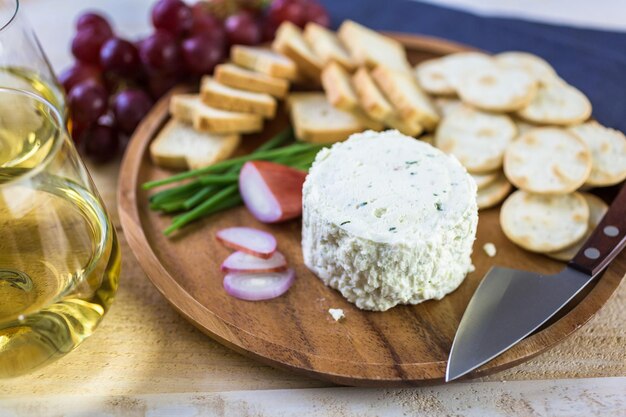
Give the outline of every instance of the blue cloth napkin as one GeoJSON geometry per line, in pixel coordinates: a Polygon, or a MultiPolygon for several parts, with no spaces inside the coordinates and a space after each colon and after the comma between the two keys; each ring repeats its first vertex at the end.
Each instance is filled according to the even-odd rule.
{"type": "Polygon", "coordinates": [[[437,36],[470,45],[494,53],[507,50],[523,50],[539,55],[550,62],[562,78],[585,93],[592,102],[594,116],[600,123],[626,132],[626,33],[559,26],[508,18],[483,17],[464,12],[410,0],[321,0],[330,12],[335,26],[345,19],[351,19],[375,29],[437,36]]]}

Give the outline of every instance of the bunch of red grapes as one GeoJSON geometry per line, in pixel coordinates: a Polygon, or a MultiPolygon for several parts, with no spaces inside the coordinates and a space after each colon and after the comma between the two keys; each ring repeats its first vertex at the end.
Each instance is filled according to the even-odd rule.
{"type": "Polygon", "coordinates": [[[201,75],[211,73],[216,65],[226,59],[229,46],[235,44],[255,45],[273,38],[276,28],[286,19],[302,27],[311,20],[328,27],[330,20],[325,9],[315,0],[275,0],[265,10],[259,1],[240,0],[236,13],[221,19],[215,13],[216,2],[229,0],[205,0],[190,6],[180,0],[158,0],[152,8],[151,18],[155,31],[146,38],[134,42],[116,35],[107,19],[100,14],[89,12],[80,16],[76,25],[77,32],[71,44],[71,50],[76,62],[58,77],[65,90],[72,123],[72,136],[82,152],[96,162],[105,162],[115,157],[156,100],[176,84],[195,82],[201,75]]]}

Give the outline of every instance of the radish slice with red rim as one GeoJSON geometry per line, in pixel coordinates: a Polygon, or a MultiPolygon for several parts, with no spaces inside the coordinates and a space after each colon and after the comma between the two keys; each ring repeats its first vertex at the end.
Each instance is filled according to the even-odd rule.
{"type": "Polygon", "coordinates": [[[232,296],[243,300],[252,301],[257,301],[273,299],[285,293],[291,286],[295,280],[295,272],[292,268],[283,272],[269,273],[229,273],[224,277],[223,285],[227,293],[232,296]]]}
{"type": "Polygon", "coordinates": [[[277,244],[276,239],[270,233],[256,229],[245,227],[232,227],[218,231],[216,236],[219,241],[227,247],[237,250],[262,258],[267,259],[271,257],[276,250],[277,244]]]}
{"type": "Polygon", "coordinates": [[[237,251],[228,256],[221,266],[222,271],[235,272],[258,273],[263,273],[280,272],[287,269],[287,262],[283,254],[279,252],[274,252],[270,258],[266,259],[261,258],[239,251],[237,251]]]}

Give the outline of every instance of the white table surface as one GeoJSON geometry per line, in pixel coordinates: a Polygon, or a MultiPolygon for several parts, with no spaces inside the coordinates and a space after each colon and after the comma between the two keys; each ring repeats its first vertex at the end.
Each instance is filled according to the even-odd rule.
{"type": "MultiPolygon", "coordinates": [[[[0,404],[0,416],[30,416],[53,415],[84,416],[195,416],[216,415],[239,416],[257,415],[288,416],[341,416],[348,415],[371,416],[421,415],[434,416],[446,416],[450,415],[479,416],[626,416],[626,377],[618,378],[594,378],[565,380],[463,383],[437,387],[396,390],[385,390],[346,388],[215,392],[203,394],[199,393],[120,396],[92,395],[87,397],[48,396],[29,398],[1,399],[0,404]]],[[[73,22],[79,11],[87,9],[101,9],[112,17],[117,31],[129,37],[149,33],[148,14],[152,0],[22,0],[23,8],[36,31],[53,66],[59,70],[71,62],[68,47],[73,31],[73,22]]],[[[626,0],[487,0],[483,1],[461,0],[436,0],[435,3],[444,3],[486,14],[515,15],[547,21],[567,22],[571,24],[626,30],[626,0]]]]}

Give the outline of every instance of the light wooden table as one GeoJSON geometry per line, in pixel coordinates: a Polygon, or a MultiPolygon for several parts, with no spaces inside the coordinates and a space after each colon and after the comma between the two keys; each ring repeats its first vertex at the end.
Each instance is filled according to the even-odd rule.
{"type": "MultiPolygon", "coordinates": [[[[0,382],[0,416],[79,415],[133,416],[258,415],[398,415],[402,414],[438,416],[452,415],[553,416],[587,415],[626,416],[626,285],[622,285],[604,308],[583,328],[562,344],[526,363],[480,381],[428,388],[393,390],[380,390],[330,387],[325,383],[268,367],[241,356],[211,340],[179,316],[149,282],[129,249],[120,226],[116,210],[116,186],[119,163],[89,167],[118,231],[123,255],[121,285],[116,301],[100,328],[74,352],[55,363],[26,377],[0,382]]],[[[121,25],[120,32],[136,34],[144,31],[149,0],[129,1],[25,0],[23,5],[35,27],[53,63],[58,67],[68,61],[66,46],[72,31],[68,24],[80,10],[92,5],[109,11],[121,25]],[[50,8],[54,8],[54,18],[50,19],[50,8]]]]}

